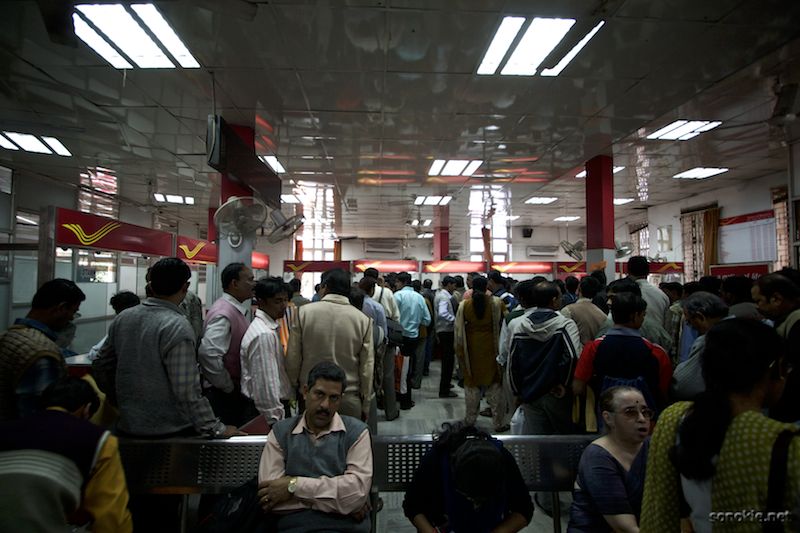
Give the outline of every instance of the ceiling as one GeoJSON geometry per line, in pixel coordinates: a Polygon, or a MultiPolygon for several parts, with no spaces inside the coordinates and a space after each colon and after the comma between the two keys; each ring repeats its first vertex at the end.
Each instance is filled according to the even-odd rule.
{"type": "Polygon", "coordinates": [[[269,139],[287,172],[281,175],[287,193],[299,182],[332,184],[342,205],[335,226],[339,235],[375,238],[414,235],[406,222],[415,217],[432,218],[432,207],[414,207],[414,197],[426,194],[451,194],[451,234],[466,233],[471,186],[501,184],[511,200],[503,208],[516,225],[555,225],[556,215],[584,215],[584,181],[573,177],[593,155],[609,154],[623,170],[615,175],[615,196],[636,199],[616,209],[618,219],[639,216],[642,208],[786,170],[785,130],[766,123],[774,111],[776,86],[800,81],[800,2],[789,0],[580,0],[550,1],[448,0],[320,1],[174,0],[155,3],[202,66],[194,70],[115,70],[80,40],[76,48],[51,42],[37,2],[4,1],[0,30],[0,129],[56,136],[70,149],[73,158],[0,150],[0,164],[27,174],[75,184],[88,167],[109,167],[120,177],[120,201],[205,226],[208,207],[218,205],[219,175],[205,163],[206,116],[214,110],[231,123],[251,126],[269,139]],[[507,15],[575,18],[582,28],[604,19],[607,23],[558,77],[477,76],[476,70],[500,22],[507,15]],[[686,142],[649,140],[645,136],[677,119],[720,120],[723,125],[686,142]],[[471,178],[428,178],[433,159],[481,159],[486,161],[471,178]],[[705,180],[676,180],[673,175],[697,166],[730,168],[730,172],[705,180]],[[154,205],[154,191],[195,196],[195,208],[154,205]],[[524,204],[532,194],[560,198],[546,207],[524,204]]]}

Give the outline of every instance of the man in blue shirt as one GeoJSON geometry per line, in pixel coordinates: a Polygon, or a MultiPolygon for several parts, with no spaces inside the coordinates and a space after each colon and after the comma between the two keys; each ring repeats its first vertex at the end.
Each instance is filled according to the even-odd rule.
{"type": "Polygon", "coordinates": [[[502,300],[509,312],[515,309],[518,303],[514,296],[507,290],[507,282],[500,272],[493,269],[488,276],[488,288],[492,293],[493,295],[498,297],[502,300]]]}
{"type": "Polygon", "coordinates": [[[400,408],[406,410],[412,408],[414,404],[411,398],[411,377],[414,371],[412,367],[409,372],[409,365],[416,363],[415,356],[417,345],[419,341],[419,326],[431,324],[431,317],[423,296],[415,291],[411,285],[411,275],[405,271],[397,275],[397,283],[403,287],[394,296],[400,315],[400,322],[403,328],[403,344],[400,349],[403,356],[403,364],[401,373],[400,394],[400,408]]]}

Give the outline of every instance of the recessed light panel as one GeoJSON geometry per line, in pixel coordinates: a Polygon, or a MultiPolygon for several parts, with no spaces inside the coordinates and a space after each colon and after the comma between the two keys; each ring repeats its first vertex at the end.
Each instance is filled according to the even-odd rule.
{"type": "Polygon", "coordinates": [[[559,222],[570,222],[578,220],[581,217],[577,216],[562,216],[555,218],[554,221],[559,222]]]}
{"type": "Polygon", "coordinates": [[[720,121],[709,121],[697,120],[693,121],[683,120],[678,120],[664,127],[647,136],[647,139],[674,140],[679,140],[683,141],[688,140],[698,135],[703,132],[713,129],[722,124],[720,121]]]}
{"type": "Polygon", "coordinates": [[[705,179],[729,171],[729,168],[700,167],[697,167],[692,169],[682,172],[673,176],[673,178],[686,179],[705,179]]]}
{"type": "Polygon", "coordinates": [[[278,160],[275,156],[269,155],[267,156],[260,156],[259,158],[271,168],[274,172],[278,174],[285,173],[286,171],[282,164],[278,160]]]}
{"type": "Polygon", "coordinates": [[[458,176],[462,174],[469,163],[469,160],[448,160],[443,169],[441,173],[442,176],[458,176]]]}
{"type": "Polygon", "coordinates": [[[163,194],[159,193],[154,193],[154,199],[159,202],[165,202],[166,200],[163,194]]]}
{"type": "Polygon", "coordinates": [[[428,176],[436,176],[440,173],[446,162],[445,160],[434,160],[428,172],[428,176]]]}
{"type": "Polygon", "coordinates": [[[179,195],[175,195],[167,194],[166,196],[166,200],[168,203],[183,204],[184,202],[183,197],[179,195]]]}
{"type": "Polygon", "coordinates": [[[630,198],[614,198],[613,202],[615,206],[616,205],[624,205],[630,203],[634,201],[634,199],[630,198]]]}
{"type": "Polygon", "coordinates": [[[282,194],[281,196],[281,200],[283,203],[292,204],[297,204],[301,202],[299,200],[295,195],[291,194],[282,194]]]}
{"type": "Polygon", "coordinates": [[[526,204],[541,205],[547,205],[553,203],[559,199],[556,197],[531,197],[525,201],[526,204]]]}
{"type": "Polygon", "coordinates": [[[511,45],[519,32],[526,19],[523,17],[505,17],[497,31],[477,71],[478,75],[493,75],[497,70],[511,45]]]}
{"type": "Polygon", "coordinates": [[[13,143],[4,136],[0,134],[0,147],[11,150],[19,150],[19,148],[13,143]]]}
{"type": "Polygon", "coordinates": [[[186,205],[194,205],[195,201],[194,197],[190,196],[187,196],[183,198],[186,205]]]}
{"type": "Polygon", "coordinates": [[[538,67],[563,38],[576,21],[572,19],[537,18],[533,19],[522,38],[501,72],[504,75],[532,76],[536,74],[538,67]]]}
{"type": "Polygon", "coordinates": [[[42,136],[42,140],[58,155],[67,157],[72,156],[71,152],[57,139],[53,137],[42,136]]]}
{"type": "Polygon", "coordinates": [[[180,65],[184,68],[200,68],[199,64],[189,51],[185,45],[172,28],[163,17],[153,4],[135,4],[130,7],[137,14],[180,65]]]}
{"type": "Polygon", "coordinates": [[[25,151],[33,153],[52,154],[54,153],[39,139],[35,135],[5,131],[7,132],[3,132],[8,138],[25,151]]]}
{"type": "Polygon", "coordinates": [[[605,21],[601,21],[584,36],[559,62],[553,69],[545,69],[541,72],[541,76],[558,76],[574,58],[586,45],[602,27],[605,23],[605,21]]]}
{"type": "MultiPolygon", "coordinates": [[[[612,170],[613,174],[615,174],[621,171],[626,167],[623,166],[614,166],[612,170]]],[[[580,172],[574,177],[579,178],[586,178],[587,174],[587,170],[584,170],[580,172]]]]}

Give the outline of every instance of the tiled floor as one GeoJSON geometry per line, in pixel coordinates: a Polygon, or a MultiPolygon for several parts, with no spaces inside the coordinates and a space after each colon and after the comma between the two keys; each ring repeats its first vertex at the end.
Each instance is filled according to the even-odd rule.
{"type": "MultiPolygon", "coordinates": [[[[460,397],[452,399],[438,399],[438,388],[440,373],[440,366],[438,360],[431,363],[430,376],[423,378],[422,389],[413,391],[413,397],[416,404],[414,408],[408,411],[401,411],[400,417],[392,421],[385,421],[382,410],[379,412],[378,435],[399,435],[430,434],[435,430],[440,428],[443,422],[463,419],[465,410],[463,390],[457,386],[454,390],[460,397]]],[[[403,493],[380,493],[384,503],[383,509],[378,515],[378,531],[390,533],[412,533],[416,530],[405,517],[402,510],[403,493]]],[[[529,532],[553,532],[552,520],[537,507],[531,524],[522,531],[529,532]]],[[[562,531],[566,530],[567,520],[571,495],[561,493],[562,509],[562,531]]],[[[490,418],[479,417],[478,427],[491,433],[492,427],[490,418]]]]}

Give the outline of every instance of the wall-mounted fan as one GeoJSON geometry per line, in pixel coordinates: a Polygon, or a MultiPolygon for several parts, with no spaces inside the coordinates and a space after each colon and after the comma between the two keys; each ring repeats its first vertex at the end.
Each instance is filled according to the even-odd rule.
{"type": "Polygon", "coordinates": [[[566,254],[577,261],[582,261],[585,248],[584,242],[581,240],[571,243],[566,240],[561,240],[560,245],[566,254]]]}
{"type": "Polygon", "coordinates": [[[270,217],[274,225],[274,229],[267,236],[269,242],[274,244],[289,237],[299,229],[304,224],[304,218],[302,214],[288,218],[278,209],[270,211],[270,217]]]}
{"type": "Polygon", "coordinates": [[[253,197],[240,197],[232,196],[223,205],[218,208],[214,215],[214,221],[220,236],[226,237],[230,246],[235,248],[241,245],[244,236],[253,233],[262,226],[267,217],[268,207],[260,200],[253,197]]]}
{"type": "Polygon", "coordinates": [[[626,242],[620,243],[619,241],[615,241],[615,245],[616,249],[615,251],[615,255],[617,259],[621,258],[626,257],[632,254],[634,250],[632,242],[626,242]]]}

